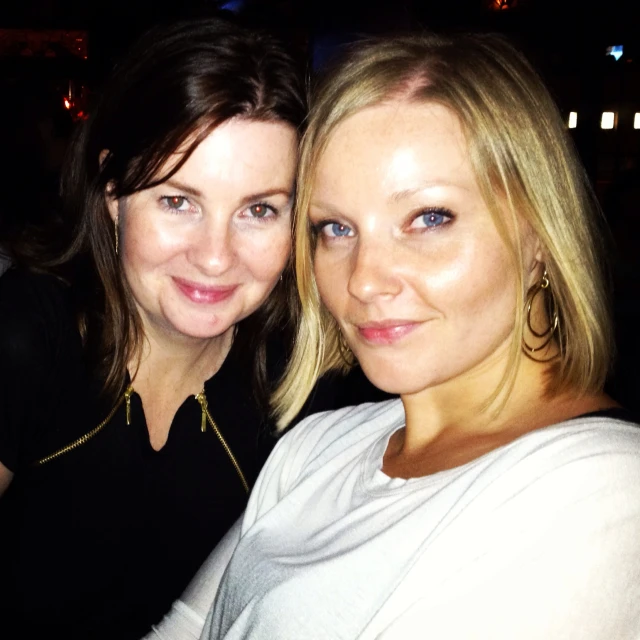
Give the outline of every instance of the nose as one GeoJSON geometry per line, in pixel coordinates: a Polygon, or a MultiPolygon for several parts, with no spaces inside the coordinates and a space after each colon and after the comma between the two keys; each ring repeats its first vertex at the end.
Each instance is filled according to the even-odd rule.
{"type": "Polygon", "coordinates": [[[229,225],[223,220],[208,219],[193,229],[189,244],[188,253],[189,262],[195,266],[204,274],[210,276],[215,276],[223,274],[232,266],[234,259],[233,232],[229,225]]]}
{"type": "Polygon", "coordinates": [[[397,248],[389,243],[363,239],[361,236],[356,250],[351,257],[351,270],[348,283],[348,290],[351,295],[365,303],[373,302],[377,297],[393,297],[399,293],[402,286],[397,271],[397,248]]]}

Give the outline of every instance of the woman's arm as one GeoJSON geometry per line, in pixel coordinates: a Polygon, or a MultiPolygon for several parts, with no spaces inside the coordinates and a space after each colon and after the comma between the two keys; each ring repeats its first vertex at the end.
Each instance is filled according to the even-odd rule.
{"type": "Polygon", "coordinates": [[[8,469],[5,465],[0,462],[0,498],[8,487],[11,482],[13,478],[13,472],[8,469]]]}
{"type": "Polygon", "coordinates": [[[214,600],[219,584],[240,537],[242,515],[217,545],[185,591],[179,600],[175,601],[172,608],[162,620],[143,640],[195,640],[199,639],[208,613],[214,600]]]}

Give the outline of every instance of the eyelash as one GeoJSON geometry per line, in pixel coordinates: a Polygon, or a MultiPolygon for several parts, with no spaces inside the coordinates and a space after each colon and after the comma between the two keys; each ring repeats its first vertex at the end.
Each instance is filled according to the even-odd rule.
{"type": "MultiPolygon", "coordinates": [[[[189,213],[196,212],[191,210],[191,208],[198,209],[191,202],[188,197],[180,195],[168,195],[166,196],[161,196],[160,201],[164,209],[174,214],[189,213]],[[172,200],[180,200],[189,205],[190,209],[181,209],[170,206],[168,202],[172,200]]],[[[268,203],[264,202],[257,202],[247,206],[243,211],[249,211],[254,208],[259,207],[263,207],[267,210],[263,216],[251,215],[250,213],[247,217],[260,222],[266,221],[277,216],[280,212],[275,207],[268,203]],[[267,215],[270,211],[272,215],[267,215]]]]}
{"type": "Polygon", "coordinates": [[[312,232],[316,237],[321,235],[328,240],[331,240],[343,237],[350,237],[348,236],[330,236],[324,233],[323,234],[323,230],[332,225],[337,225],[345,228],[351,230],[349,226],[341,223],[335,220],[323,220],[319,222],[312,225],[312,232]]]}
{"type": "Polygon", "coordinates": [[[439,216],[443,218],[443,221],[439,224],[430,226],[426,225],[417,228],[423,231],[427,231],[439,228],[447,225],[451,223],[455,217],[453,213],[450,210],[443,207],[431,207],[421,210],[413,219],[410,228],[413,228],[413,224],[417,221],[427,216],[439,216]]]}
{"type": "MultiPolygon", "coordinates": [[[[433,230],[451,223],[455,217],[451,211],[442,207],[436,207],[421,210],[412,220],[410,228],[413,228],[413,224],[417,221],[427,216],[439,216],[444,219],[440,224],[428,225],[418,228],[422,232],[433,230]]],[[[322,220],[312,225],[312,232],[316,237],[321,235],[328,240],[334,240],[339,238],[350,237],[349,235],[329,235],[322,232],[330,226],[335,225],[351,230],[349,226],[335,220],[322,220]]]]}
{"type": "Polygon", "coordinates": [[[279,212],[274,206],[265,202],[256,202],[246,207],[245,210],[249,210],[256,207],[264,207],[274,215],[269,215],[259,216],[249,215],[250,218],[262,222],[266,221],[270,219],[278,216],[279,212]]]}
{"type": "Polygon", "coordinates": [[[191,207],[195,208],[194,206],[186,196],[178,195],[168,195],[160,197],[160,202],[164,209],[171,213],[176,214],[193,213],[193,211],[188,210],[178,209],[169,205],[169,200],[182,200],[186,203],[191,207]]]}

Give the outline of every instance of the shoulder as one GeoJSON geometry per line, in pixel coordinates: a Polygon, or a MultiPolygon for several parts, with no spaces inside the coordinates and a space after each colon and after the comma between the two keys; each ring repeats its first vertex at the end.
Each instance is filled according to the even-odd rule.
{"type": "Polygon", "coordinates": [[[611,505],[629,501],[640,506],[640,427],[624,421],[601,417],[586,417],[572,420],[532,432],[489,455],[487,460],[478,460],[477,490],[489,496],[498,497],[500,502],[513,501],[514,506],[524,508],[529,512],[527,517],[542,517],[551,513],[558,514],[580,508],[588,511],[600,508],[609,509],[611,505]]]}
{"type": "Polygon", "coordinates": [[[360,367],[356,366],[346,373],[335,371],[330,371],[326,373],[319,379],[300,412],[292,422],[292,424],[298,423],[309,416],[321,412],[331,411],[345,407],[367,403],[378,403],[398,397],[379,390],[366,378],[360,367]]]}
{"type": "Polygon", "coordinates": [[[365,439],[375,437],[395,426],[400,426],[404,421],[404,412],[401,400],[395,399],[382,402],[360,404],[314,414],[306,418],[282,437],[277,447],[287,451],[288,455],[294,452],[307,458],[313,452],[314,456],[321,455],[326,456],[339,441],[341,450],[365,439]]]}
{"type": "Polygon", "coordinates": [[[52,276],[36,274],[16,269],[11,269],[0,277],[0,351],[3,357],[18,364],[37,360],[55,347],[55,336],[62,331],[67,331],[73,321],[65,285],[52,276]]]}
{"type": "MultiPolygon", "coordinates": [[[[60,426],[75,423],[66,413],[69,401],[76,402],[77,395],[82,395],[78,381],[86,379],[82,365],[82,344],[67,297],[65,286],[53,277],[11,269],[0,277],[0,460],[12,471],[60,446],[56,440],[60,426]]],[[[74,406],[74,416],[79,412],[74,406]]]]}
{"type": "MultiPolygon", "coordinates": [[[[571,453],[568,460],[580,461],[585,467],[592,467],[594,471],[599,468],[603,473],[608,472],[612,479],[618,482],[626,482],[625,477],[631,474],[640,479],[640,426],[635,423],[606,417],[594,417],[577,418],[558,427],[559,433],[571,443],[571,453]]],[[[640,483],[636,486],[640,490],[640,483]]],[[[556,455],[561,456],[560,451],[556,455]]]]}
{"type": "Polygon", "coordinates": [[[300,481],[320,468],[344,465],[361,456],[364,450],[382,437],[404,424],[404,411],[401,401],[397,399],[378,403],[368,403],[312,415],[286,433],[276,445],[258,479],[255,493],[259,500],[267,495],[276,500],[300,481]]]}
{"type": "Polygon", "coordinates": [[[9,269],[0,279],[0,308],[3,312],[0,321],[7,322],[15,318],[31,316],[55,316],[62,309],[67,310],[69,306],[68,287],[61,281],[50,275],[33,273],[20,269],[9,269]]]}
{"type": "Polygon", "coordinates": [[[569,461],[586,457],[596,459],[622,455],[640,459],[640,426],[629,421],[603,416],[594,415],[579,417],[533,432],[515,442],[513,448],[523,455],[534,455],[538,457],[547,457],[559,462],[565,459],[569,461]]]}

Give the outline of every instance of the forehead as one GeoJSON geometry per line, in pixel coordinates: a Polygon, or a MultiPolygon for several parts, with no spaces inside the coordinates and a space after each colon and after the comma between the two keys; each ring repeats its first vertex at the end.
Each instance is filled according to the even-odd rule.
{"type": "Polygon", "coordinates": [[[359,175],[379,180],[381,185],[391,185],[400,189],[415,188],[417,182],[455,183],[468,188],[476,182],[469,158],[468,148],[459,120],[454,113],[442,105],[430,103],[392,102],[366,108],[352,115],[339,124],[332,133],[325,149],[318,161],[315,174],[317,185],[321,186],[324,181],[351,180],[359,175]]]}
{"type": "MultiPolygon", "coordinates": [[[[212,129],[196,147],[186,161],[175,174],[178,175],[188,173],[195,176],[240,177],[244,174],[288,175],[294,171],[297,154],[297,133],[293,125],[280,121],[265,121],[242,118],[234,118],[224,122],[212,129]]],[[[193,143],[197,134],[193,134],[180,148],[170,155],[163,167],[162,172],[167,173],[183,159],[185,153],[193,143]]]]}

